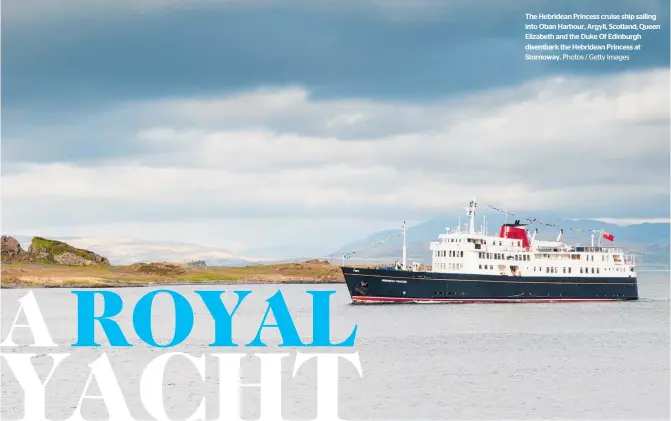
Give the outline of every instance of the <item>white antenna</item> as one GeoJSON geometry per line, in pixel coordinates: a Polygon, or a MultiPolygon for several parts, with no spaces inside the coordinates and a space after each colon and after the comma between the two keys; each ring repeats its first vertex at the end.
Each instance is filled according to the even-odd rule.
{"type": "Polygon", "coordinates": [[[487,224],[486,215],[483,215],[483,236],[486,236],[487,234],[487,224]]]}
{"type": "Polygon", "coordinates": [[[461,230],[461,216],[459,216],[458,221],[457,232],[460,232],[461,230]]]}
{"type": "Polygon", "coordinates": [[[402,270],[406,270],[407,258],[406,237],[406,223],[404,220],[403,225],[403,238],[402,259],[402,270]]]}
{"type": "Polygon", "coordinates": [[[469,218],[468,231],[469,234],[474,234],[475,232],[475,211],[477,204],[476,206],[475,198],[473,198],[469,205],[469,209],[468,214],[469,218]]]}
{"type": "Polygon", "coordinates": [[[563,233],[563,229],[561,229],[559,234],[558,235],[556,239],[556,242],[559,242],[561,239],[563,233]]]}

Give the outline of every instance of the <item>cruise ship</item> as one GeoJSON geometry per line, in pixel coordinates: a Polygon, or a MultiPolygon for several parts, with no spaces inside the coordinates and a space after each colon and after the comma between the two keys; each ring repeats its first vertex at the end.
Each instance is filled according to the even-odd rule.
{"type": "Polygon", "coordinates": [[[486,235],[486,224],[479,230],[475,230],[476,203],[473,199],[468,206],[468,229],[447,230],[429,245],[432,255],[431,267],[425,267],[417,263],[407,266],[406,229],[404,222],[403,233],[402,260],[393,266],[380,268],[352,267],[343,265],[342,269],[353,303],[422,303],[567,302],[638,300],[637,278],[634,257],[625,255],[622,249],[602,245],[602,239],[613,241],[613,236],[607,233],[591,232],[591,245],[585,246],[568,244],[562,239],[563,231],[559,232],[555,241],[536,240],[537,229],[532,234],[520,220],[501,225],[498,235],[486,235]],[[599,234],[595,245],[595,234],[599,234]]]}

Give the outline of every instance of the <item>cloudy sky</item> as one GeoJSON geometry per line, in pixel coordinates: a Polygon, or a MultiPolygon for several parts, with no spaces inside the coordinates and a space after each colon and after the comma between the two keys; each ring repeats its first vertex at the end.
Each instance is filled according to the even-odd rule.
{"type": "Polygon", "coordinates": [[[525,212],[551,212],[568,217],[668,219],[669,215],[669,3],[663,0],[544,1],[540,0],[445,0],[321,2],[117,0],[4,0],[2,18],[2,232],[12,234],[130,237],[151,240],[180,240],[237,250],[286,244],[320,253],[381,229],[397,227],[402,220],[419,221],[461,211],[473,194],[482,202],[525,212]],[[663,30],[643,33],[643,49],[626,62],[524,62],[524,16],[528,13],[654,13],[663,30]]]}

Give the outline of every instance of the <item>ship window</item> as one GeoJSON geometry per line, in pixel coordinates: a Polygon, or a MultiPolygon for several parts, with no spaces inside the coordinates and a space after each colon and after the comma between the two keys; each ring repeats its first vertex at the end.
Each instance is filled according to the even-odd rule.
{"type": "Polygon", "coordinates": [[[490,270],[493,270],[494,269],[493,265],[491,265],[489,266],[490,270]]]}
{"type": "Polygon", "coordinates": [[[596,268],[596,273],[599,274],[600,272],[599,273],[599,268],[596,268]]]}
{"type": "Polygon", "coordinates": [[[482,269],[482,265],[480,263],[479,268],[480,269],[482,269]]]}
{"type": "Polygon", "coordinates": [[[595,268],[592,267],[592,274],[596,273],[595,272],[595,268]]]}
{"type": "Polygon", "coordinates": [[[460,257],[463,257],[463,251],[460,252],[460,257]]]}

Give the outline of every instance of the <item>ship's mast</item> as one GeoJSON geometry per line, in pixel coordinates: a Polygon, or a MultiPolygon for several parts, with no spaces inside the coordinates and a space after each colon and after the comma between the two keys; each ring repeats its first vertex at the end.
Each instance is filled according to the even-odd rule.
{"type": "Polygon", "coordinates": [[[403,225],[403,235],[402,256],[402,269],[406,271],[407,258],[406,237],[406,223],[404,220],[403,225]]]}
{"type": "Polygon", "coordinates": [[[474,234],[475,232],[475,209],[477,205],[476,206],[475,198],[473,198],[469,205],[469,209],[468,213],[469,219],[469,225],[468,230],[469,234],[474,234]]]}

